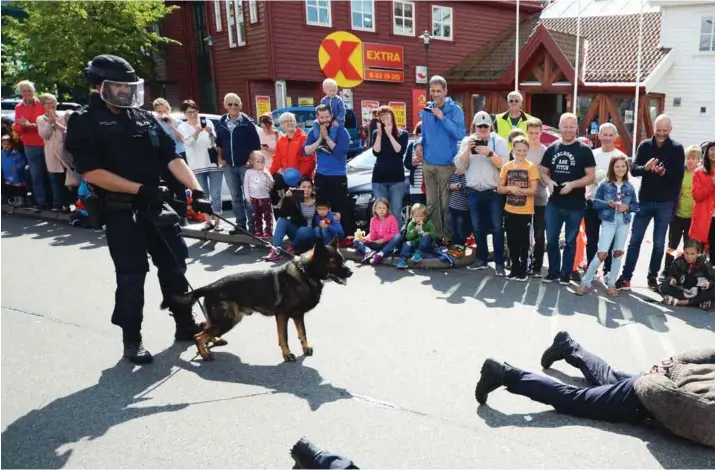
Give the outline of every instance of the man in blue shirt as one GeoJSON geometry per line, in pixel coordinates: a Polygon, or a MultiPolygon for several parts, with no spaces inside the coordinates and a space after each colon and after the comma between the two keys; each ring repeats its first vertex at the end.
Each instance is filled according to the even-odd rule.
{"type": "Polygon", "coordinates": [[[447,222],[449,197],[449,180],[454,171],[453,159],[457,154],[460,143],[466,134],[463,110],[451,98],[447,97],[447,83],[443,77],[436,75],[430,79],[430,94],[433,100],[428,105],[426,109],[420,112],[422,127],[422,143],[417,145],[415,149],[417,156],[424,158],[423,174],[425,186],[429,219],[434,223],[436,229],[444,239],[450,239],[445,229],[449,226],[447,222]]]}
{"type": "Polygon", "coordinates": [[[314,185],[316,189],[316,197],[320,200],[330,202],[336,217],[340,222],[346,234],[352,234],[354,230],[349,209],[347,181],[347,154],[350,138],[347,130],[343,127],[331,127],[333,118],[330,108],[324,103],[315,108],[319,127],[311,129],[304,146],[303,151],[306,157],[317,153],[317,164],[314,185]],[[330,148],[331,154],[320,149],[321,144],[326,144],[330,148]]]}

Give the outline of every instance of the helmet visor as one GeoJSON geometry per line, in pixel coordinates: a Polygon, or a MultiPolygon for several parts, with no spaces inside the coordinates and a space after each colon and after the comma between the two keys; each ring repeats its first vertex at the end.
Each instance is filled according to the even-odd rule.
{"type": "Polygon", "coordinates": [[[104,80],[101,87],[100,94],[102,99],[107,103],[113,106],[121,108],[136,108],[141,107],[144,103],[144,82],[142,78],[135,82],[121,82],[109,80],[104,80]]]}

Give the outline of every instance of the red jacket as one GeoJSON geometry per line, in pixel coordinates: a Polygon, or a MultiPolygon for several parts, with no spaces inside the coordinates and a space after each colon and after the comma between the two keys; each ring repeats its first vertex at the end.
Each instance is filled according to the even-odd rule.
{"type": "Polygon", "coordinates": [[[36,98],[34,104],[29,106],[25,105],[22,100],[15,106],[15,123],[13,127],[20,135],[20,139],[25,146],[43,146],[46,144],[39,134],[36,126],[29,127],[21,125],[18,122],[20,118],[24,118],[31,123],[36,125],[37,118],[45,113],[45,109],[36,98]]]}
{"type": "Polygon", "coordinates": [[[712,181],[712,177],[715,173],[708,175],[702,166],[694,171],[693,180],[693,193],[694,205],[691,225],[688,236],[702,243],[709,243],[709,233],[715,207],[715,186],[712,181]]]}
{"type": "Polygon", "coordinates": [[[297,128],[293,138],[289,139],[286,135],[282,135],[276,143],[276,148],[271,166],[269,170],[271,174],[275,174],[281,169],[285,169],[291,167],[299,170],[302,176],[308,176],[312,178],[316,165],[316,155],[306,156],[303,155],[303,149],[307,136],[306,132],[299,128],[297,128]]]}

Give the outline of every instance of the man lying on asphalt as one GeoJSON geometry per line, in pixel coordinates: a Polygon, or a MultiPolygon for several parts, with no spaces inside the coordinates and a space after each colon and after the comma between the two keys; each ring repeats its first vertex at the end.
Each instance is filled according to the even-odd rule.
{"type": "Polygon", "coordinates": [[[484,362],[474,395],[479,404],[485,404],[489,393],[503,385],[510,392],[551,406],[558,412],[578,417],[614,422],[625,422],[636,424],[654,420],[675,434],[703,444],[715,447],[715,348],[686,352],[664,361],[652,368],[650,372],[633,375],[616,371],[600,358],[588,352],[572,339],[567,332],[558,332],[551,346],[542,354],[541,364],[544,369],[550,368],[553,363],[561,359],[579,369],[589,383],[589,387],[579,387],[562,383],[547,377],[527,372],[490,358],[484,362]]]}

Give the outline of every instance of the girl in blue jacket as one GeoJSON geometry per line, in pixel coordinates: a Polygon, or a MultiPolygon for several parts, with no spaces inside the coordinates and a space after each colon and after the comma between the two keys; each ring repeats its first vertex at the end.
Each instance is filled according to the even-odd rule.
{"type": "Polygon", "coordinates": [[[2,151],[1,155],[2,173],[2,198],[12,205],[21,206],[25,205],[25,198],[27,194],[27,180],[26,167],[28,164],[24,155],[13,147],[12,138],[7,134],[2,137],[2,151]]]}
{"type": "Polygon", "coordinates": [[[593,202],[594,208],[598,211],[601,222],[601,228],[599,236],[598,252],[591,262],[581,284],[574,292],[579,295],[584,295],[589,291],[594,277],[601,263],[605,260],[609,248],[613,241],[612,266],[612,274],[609,278],[608,293],[613,296],[618,296],[618,291],[615,286],[622,259],[632,217],[631,213],[637,212],[639,208],[635,189],[628,179],[628,166],[625,154],[620,154],[611,158],[607,172],[606,179],[602,181],[598,188],[593,202]]]}

